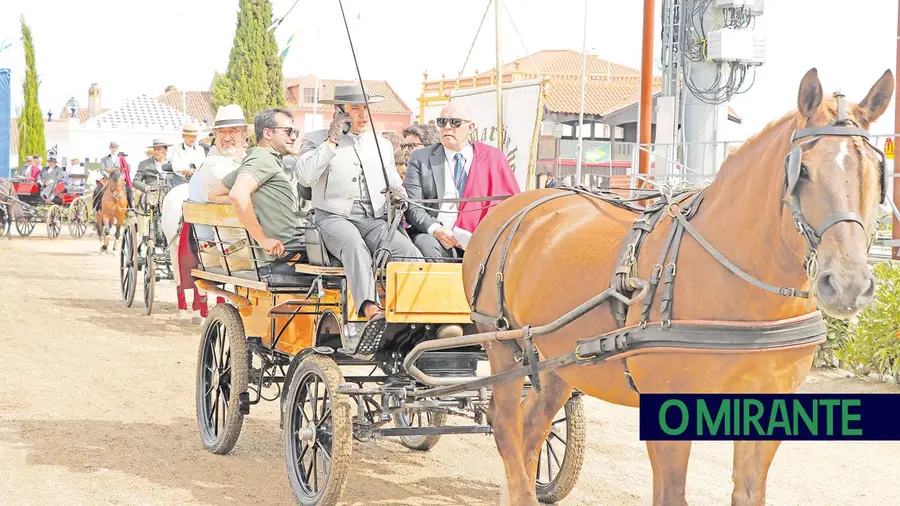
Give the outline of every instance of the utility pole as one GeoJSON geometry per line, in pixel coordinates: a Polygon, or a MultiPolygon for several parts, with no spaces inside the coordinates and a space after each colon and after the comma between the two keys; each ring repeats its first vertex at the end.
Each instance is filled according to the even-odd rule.
{"type": "MultiPolygon", "coordinates": [[[[649,151],[652,140],[651,136],[652,100],[652,85],[653,81],[652,68],[653,41],[654,35],[654,10],[655,4],[654,0],[644,0],[643,23],[642,58],[640,84],[640,114],[639,123],[640,127],[639,150],[639,174],[647,174],[649,170],[649,151]]],[[[639,182],[638,187],[643,186],[639,182]]]]}
{"type": "Polygon", "coordinates": [[[586,42],[587,20],[587,10],[588,0],[585,0],[583,22],[583,37],[582,60],[581,88],[578,136],[577,156],[577,160],[575,176],[575,185],[582,184],[583,139],[584,115],[584,109],[586,78],[586,42]]]}

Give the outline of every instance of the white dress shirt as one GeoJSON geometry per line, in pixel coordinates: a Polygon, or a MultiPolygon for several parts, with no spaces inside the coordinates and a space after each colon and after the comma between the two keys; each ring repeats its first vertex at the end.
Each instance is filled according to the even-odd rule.
{"type": "Polygon", "coordinates": [[[174,172],[183,176],[185,171],[190,170],[190,164],[194,163],[195,167],[199,168],[206,157],[206,153],[197,141],[189,148],[183,141],[169,151],[168,155],[174,172]]]}
{"type": "MultiPolygon", "coordinates": [[[[456,163],[455,158],[456,152],[442,146],[445,153],[445,168],[444,172],[445,188],[444,194],[439,198],[446,199],[459,199],[455,182],[453,178],[456,163]]],[[[452,230],[457,218],[458,203],[453,202],[440,203],[440,210],[437,218],[440,223],[431,225],[428,230],[429,234],[433,235],[435,229],[442,226],[448,230],[452,230]]],[[[460,152],[462,156],[464,172],[468,175],[474,156],[474,151],[471,143],[467,142],[460,152]]]]}

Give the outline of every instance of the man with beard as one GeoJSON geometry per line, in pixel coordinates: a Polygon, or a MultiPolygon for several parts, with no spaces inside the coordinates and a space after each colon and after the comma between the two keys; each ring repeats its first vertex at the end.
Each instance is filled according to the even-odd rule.
{"type": "Polygon", "coordinates": [[[213,202],[225,204],[230,203],[227,195],[218,196],[218,200],[209,199],[209,192],[229,173],[237,169],[245,153],[247,135],[245,117],[240,105],[234,104],[219,107],[214,123],[214,144],[210,150],[209,155],[188,183],[190,200],[194,202],[203,203],[213,202]]]}

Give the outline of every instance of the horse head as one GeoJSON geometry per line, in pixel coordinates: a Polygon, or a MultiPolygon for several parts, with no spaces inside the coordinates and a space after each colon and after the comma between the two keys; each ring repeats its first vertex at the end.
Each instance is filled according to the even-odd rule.
{"type": "Polygon", "coordinates": [[[875,282],[867,263],[868,252],[874,238],[876,212],[879,204],[885,201],[886,185],[884,155],[870,140],[867,128],[885,112],[894,90],[894,77],[890,70],[886,71],[859,103],[850,103],[839,92],[824,98],[817,72],[814,67],[806,73],[801,82],[798,94],[799,126],[793,133],[791,150],[785,159],[784,202],[791,210],[788,227],[796,227],[806,244],[805,264],[818,307],[831,316],[845,318],[856,314],[874,298],[875,282]]]}
{"type": "Polygon", "coordinates": [[[109,178],[109,187],[111,192],[113,196],[116,200],[120,200],[125,198],[124,191],[125,185],[125,181],[120,170],[114,170],[111,174],[109,178]]]}

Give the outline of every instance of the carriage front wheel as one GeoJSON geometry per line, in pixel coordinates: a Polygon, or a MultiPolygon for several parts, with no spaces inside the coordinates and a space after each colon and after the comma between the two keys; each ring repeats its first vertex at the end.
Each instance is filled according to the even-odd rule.
{"type": "Polygon", "coordinates": [[[47,220],[47,231],[49,239],[55,239],[60,235],[62,224],[62,211],[58,205],[52,205],[48,213],[47,220]]]}
{"type": "Polygon", "coordinates": [[[284,405],[284,449],[290,484],[296,498],[301,506],[333,506],[339,501],[349,473],[352,444],[351,402],[347,394],[337,394],[337,389],[344,381],[340,369],[330,357],[313,354],[304,358],[292,376],[284,405]]]}
{"type": "Polygon", "coordinates": [[[583,406],[581,395],[579,394],[570,398],[554,419],[550,432],[539,453],[536,486],[537,499],[542,503],[554,503],[562,500],[570,493],[577,481],[583,463],[585,447],[585,423],[583,406]]]}
{"type": "Polygon", "coordinates": [[[15,220],[15,225],[16,229],[20,236],[25,237],[29,236],[32,233],[36,226],[36,220],[33,211],[22,211],[21,216],[15,220]]]}
{"type": "Polygon", "coordinates": [[[198,359],[196,386],[197,419],[203,446],[212,453],[223,455],[229,453],[234,447],[242,429],[243,416],[239,408],[239,395],[247,390],[249,367],[246,337],[240,315],[235,307],[228,304],[218,304],[211,310],[203,327],[198,359]]]}
{"type": "Polygon", "coordinates": [[[80,239],[86,232],[90,214],[88,206],[83,197],[81,197],[73,201],[69,208],[68,225],[71,236],[76,239],[80,239]]]}

